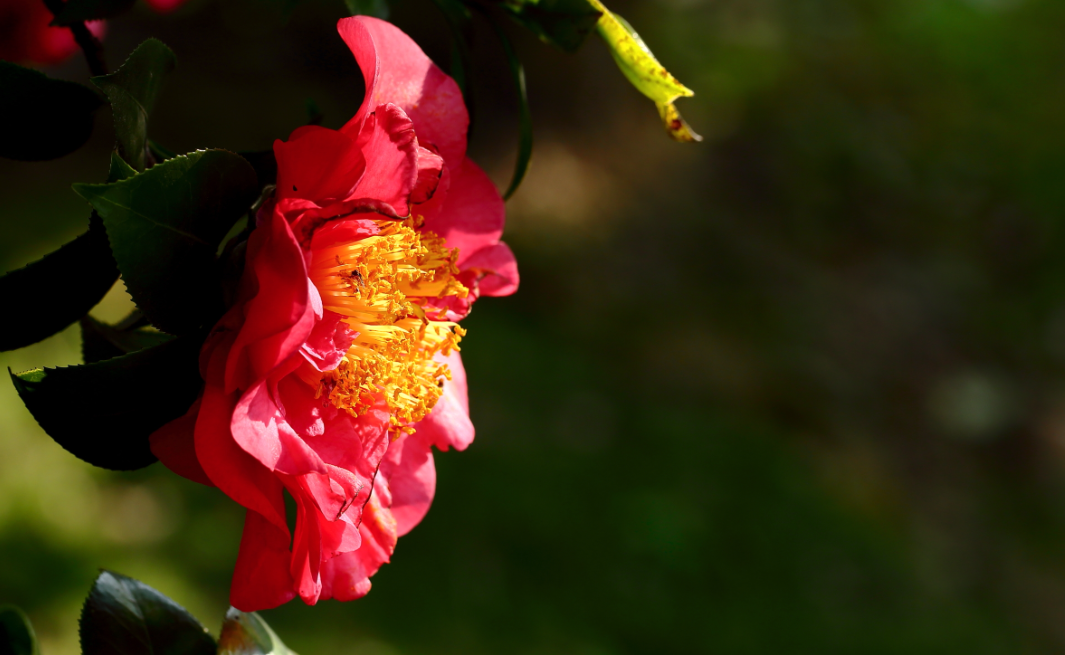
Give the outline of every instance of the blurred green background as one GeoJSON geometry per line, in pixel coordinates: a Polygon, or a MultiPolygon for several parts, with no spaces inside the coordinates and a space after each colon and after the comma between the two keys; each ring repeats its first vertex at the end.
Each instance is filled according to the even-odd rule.
{"type": "MultiPolygon", "coordinates": [[[[526,64],[537,142],[530,177],[508,205],[508,240],[519,257],[523,280],[517,296],[478,302],[464,347],[477,440],[467,452],[438,455],[438,497],[426,520],[404,539],[364,600],[307,607],[295,602],[263,615],[303,655],[757,653],[1053,653],[1065,651],[1065,6],[1055,0],[617,0],[608,4],[631,21],[667,67],[698,94],[677,105],[706,142],[687,146],[668,141],[649,102],[628,86],[597,39],[570,57],[507,25],[526,64]]],[[[74,655],[78,607],[100,566],[138,577],[189,607],[214,631],[221,624],[243,513],[218,492],[181,479],[157,465],[132,475],[94,470],[42,434],[9,385],[0,385],[0,601],[23,605],[42,634],[44,655],[74,655]]],[[[353,114],[363,94],[359,72],[333,27],[345,8],[340,0],[307,0],[289,13],[266,0],[193,0],[174,15],[158,16],[143,8],[110,23],[105,47],[113,69],[141,39],[157,35],[180,59],[149,128],[170,149],[264,149],[305,121],[310,98],[335,128],[353,114]]],[[[6,271],[37,258],[84,230],[89,209],[68,187],[104,179],[112,135],[103,109],[92,142],[73,156],[47,163],[0,162],[0,263],[6,271]]],[[[502,187],[508,181],[517,139],[517,110],[501,50],[486,23],[477,30],[476,124],[470,151],[502,187]]],[[[392,18],[446,68],[449,32],[429,0],[395,0],[392,18]]],[[[14,370],[79,362],[77,328],[0,359],[14,370]]],[[[129,298],[117,287],[93,314],[112,321],[125,314],[129,298]]],[[[77,81],[89,75],[77,57],[49,73],[77,81]]],[[[19,307],[3,307],[3,320],[18,320],[19,307]]]]}

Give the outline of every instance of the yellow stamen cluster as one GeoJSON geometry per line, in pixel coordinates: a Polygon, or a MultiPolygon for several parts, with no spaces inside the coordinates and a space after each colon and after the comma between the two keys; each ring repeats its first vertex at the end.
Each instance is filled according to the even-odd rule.
{"type": "Polygon", "coordinates": [[[383,395],[391,414],[392,430],[413,431],[407,425],[426,417],[440,397],[443,381],[450,378],[448,367],[433,360],[434,355],[456,350],[465,331],[452,321],[436,320],[436,314],[425,304],[432,298],[467,295],[468,290],[455,279],[458,250],[445,248],[444,240],[429,232],[417,232],[412,218],[405,221],[376,220],[380,233],[357,241],[314,251],[309,274],[321,295],[325,309],[341,314],[358,336],[338,367],[317,379],[317,397],[326,397],[333,405],[357,416],[373,406],[377,394],[383,395]]]}

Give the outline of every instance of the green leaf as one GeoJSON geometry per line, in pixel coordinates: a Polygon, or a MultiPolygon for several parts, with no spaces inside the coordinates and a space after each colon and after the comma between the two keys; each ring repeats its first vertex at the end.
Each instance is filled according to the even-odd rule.
{"type": "Polygon", "coordinates": [[[93,205],[103,220],[115,259],[131,296],[153,325],[174,335],[187,333],[215,320],[223,306],[215,259],[221,241],[237,219],[248,210],[259,191],[255,172],[247,161],[234,153],[222,150],[200,150],[168,160],[130,178],[110,184],[75,184],[75,191],[93,205]]]}
{"type": "Polygon", "coordinates": [[[102,361],[166,343],[174,338],[173,336],[147,327],[124,329],[121,325],[113,326],[99,321],[87,314],[79,321],[82,335],[82,355],[85,363],[92,363],[102,361]]]}
{"type": "Polygon", "coordinates": [[[389,3],[385,0],[345,0],[345,4],[350,15],[366,15],[376,17],[384,20],[388,19],[390,12],[389,3]]]}
{"type": "Polygon", "coordinates": [[[519,147],[514,172],[510,183],[504,195],[504,199],[509,199],[520,185],[528,169],[532,154],[533,142],[533,129],[523,67],[517,55],[509,38],[500,26],[489,16],[488,18],[501,42],[509,67],[518,97],[519,107],[519,147]]]}
{"type": "Polygon", "coordinates": [[[163,81],[176,65],[176,57],[170,49],[157,39],[148,39],[136,48],[119,70],[112,74],[91,78],[92,82],[106,94],[111,103],[119,152],[125,161],[138,171],[144,171],[146,164],[147,122],[161,89],[163,81]]]}
{"type": "Polygon", "coordinates": [[[575,52],[595,28],[601,12],[587,0],[493,0],[518,22],[536,34],[542,40],[569,52],[575,52]]]}
{"type": "Polygon", "coordinates": [[[26,161],[43,161],[63,156],[81,147],[91,135],[94,124],[94,112],[105,103],[96,92],[80,84],[51,78],[37,71],[0,60],[0,116],[4,117],[5,128],[0,135],[0,157],[26,161]]]}
{"type": "Polygon", "coordinates": [[[183,608],[165,595],[134,579],[104,570],[97,579],[82,609],[79,633],[83,655],[214,655],[216,647],[215,641],[201,624],[183,608]]]}
{"type": "Polygon", "coordinates": [[[117,151],[112,151],[107,179],[108,183],[117,182],[132,177],[137,174],[137,171],[127,164],[119,155],[117,151]]]}
{"type": "Polygon", "coordinates": [[[677,98],[694,96],[693,92],[682,84],[660,64],[646,44],[627,21],[606,9],[600,0],[588,0],[603,13],[597,24],[597,31],[607,44],[618,66],[627,79],[642,93],[655,103],[665,127],[672,138],[679,141],[701,141],[701,137],[693,131],[681,117],[673,103],[677,98]]]}
{"type": "Polygon", "coordinates": [[[198,354],[203,335],[189,335],[149,348],[97,363],[66,367],[38,369],[11,375],[13,383],[26,406],[43,429],[61,446],[79,458],[93,465],[114,470],[131,470],[144,467],[156,460],[149,447],[149,435],[167,422],[184,414],[195,400],[203,385],[198,369],[198,354]]]}
{"type": "Polygon", "coordinates": [[[288,648],[257,613],[245,613],[231,607],[226,614],[219,639],[217,655],[296,655],[294,651],[288,648]]]}
{"type": "Polygon", "coordinates": [[[133,6],[135,0],[66,0],[61,10],[52,22],[52,26],[69,26],[75,23],[87,21],[111,18],[125,12],[133,6]]]}
{"type": "Polygon", "coordinates": [[[11,606],[0,606],[0,655],[39,655],[39,648],[36,636],[28,617],[18,608],[11,606]]]}
{"type": "Polygon", "coordinates": [[[0,277],[0,304],[10,312],[0,323],[0,351],[14,350],[37,342],[62,330],[83,316],[104,297],[118,278],[118,270],[111,254],[104,226],[95,212],[91,217],[88,231],[45,257],[0,277]]]}

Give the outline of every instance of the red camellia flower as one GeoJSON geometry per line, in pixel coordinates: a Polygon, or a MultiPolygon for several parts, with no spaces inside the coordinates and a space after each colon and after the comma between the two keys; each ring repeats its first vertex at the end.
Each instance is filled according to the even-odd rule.
{"type": "Polygon", "coordinates": [[[340,131],[307,125],[274,146],[279,173],[274,198],[261,209],[249,241],[237,300],[206,340],[199,360],[206,388],[190,412],[152,435],[152,449],[169,468],[191,479],[217,486],[248,510],[232,585],[231,604],[245,611],[274,607],[298,595],[309,605],[326,598],[350,600],[368,593],[371,576],[390,558],[398,538],[422,520],[435,493],[435,473],[431,447],[465,449],[475,434],[468,416],[465,374],[457,350],[464,332],[457,324],[477,297],[513,294],[519,282],[511,250],[500,241],[504,220],[503,202],[487,175],[465,156],[468,117],[459,88],[403,32],[385,22],[365,16],[340,20],[338,30],[354,54],[366,80],[366,97],[356,115],[340,131]],[[286,523],[285,492],[295,500],[295,534],[286,523]]]}
{"type": "MultiPolygon", "coordinates": [[[[69,29],[62,27],[51,27],[50,23],[54,17],[41,0],[0,0],[0,58],[11,62],[49,65],[62,62],[75,52],[78,47],[69,29]]],[[[101,20],[88,23],[89,30],[98,37],[103,36],[104,24],[101,20]]]]}

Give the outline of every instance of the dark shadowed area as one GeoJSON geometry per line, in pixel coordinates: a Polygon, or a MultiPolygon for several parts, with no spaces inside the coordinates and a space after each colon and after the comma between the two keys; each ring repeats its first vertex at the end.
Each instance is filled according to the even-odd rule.
{"type": "MultiPolygon", "coordinates": [[[[439,454],[436,504],[359,601],[306,607],[296,601],[263,616],[302,655],[482,654],[833,653],[1053,653],[1065,650],[1065,44],[1065,4],[1052,0],[616,0],[607,4],[630,20],[665,65],[698,95],[677,105],[705,142],[679,145],[667,139],[653,106],[627,84],[598,39],[569,56],[506,24],[525,62],[537,139],[530,176],[508,204],[508,241],[518,255],[523,287],[515,297],[481,300],[468,320],[463,347],[478,438],[466,452],[439,454]]],[[[77,654],[76,612],[100,566],[139,578],[184,604],[215,631],[222,621],[243,512],[221,493],[179,478],[158,464],[137,473],[110,473],[77,461],[43,434],[9,385],[0,385],[0,601],[24,606],[42,633],[44,655],[77,654]]],[[[306,121],[309,99],[321,109],[326,127],[342,126],[362,101],[362,77],[333,25],[345,12],[341,0],[308,0],[289,12],[267,0],[192,0],[173,15],[159,16],[142,7],[110,23],[105,45],[112,70],[144,37],[158,36],[179,59],[149,127],[154,140],[177,152],[208,147],[262,151],[306,121]]],[[[88,146],[71,156],[43,164],[0,161],[0,266],[10,271],[83,232],[90,211],[69,185],[105,179],[113,136],[106,107],[88,146]]],[[[473,156],[504,188],[517,149],[517,107],[501,48],[487,23],[477,23],[473,156]]],[[[394,0],[392,18],[447,69],[448,30],[431,0],[394,0]]],[[[13,370],[80,362],[77,327],[0,359],[13,370]]],[[[117,287],[93,313],[117,321],[130,305],[117,287]]],[[[89,77],[83,60],[77,57],[48,73],[81,82],[89,77]]],[[[2,307],[3,320],[18,320],[20,307],[2,307]]],[[[107,426],[84,426],[104,440],[107,426]]]]}

